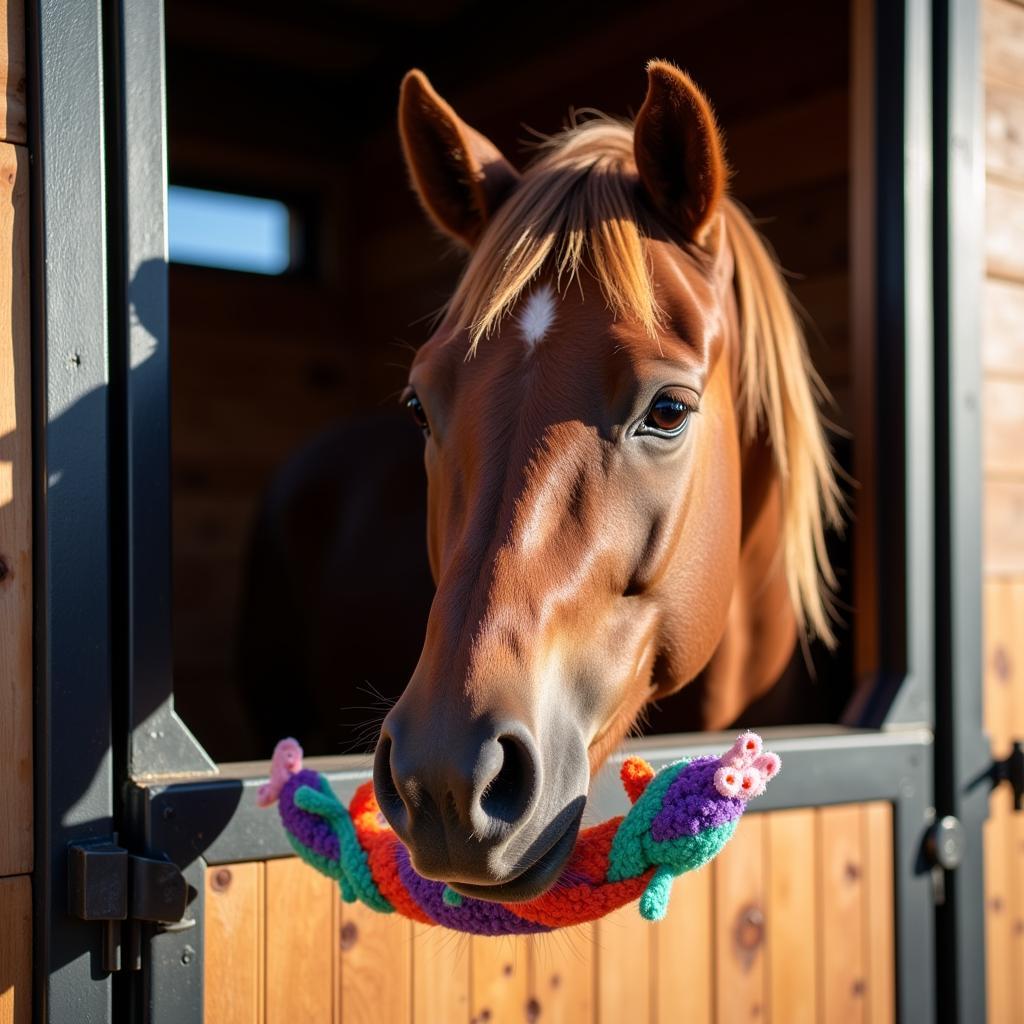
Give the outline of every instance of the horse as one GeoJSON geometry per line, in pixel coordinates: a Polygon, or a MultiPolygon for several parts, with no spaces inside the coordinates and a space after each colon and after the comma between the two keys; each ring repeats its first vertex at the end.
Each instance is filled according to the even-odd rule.
{"type": "Polygon", "coordinates": [[[464,122],[418,69],[405,75],[399,101],[399,135],[412,186],[434,225],[469,251],[464,272],[434,331],[413,358],[403,402],[423,436],[427,486],[427,555],[436,586],[418,661],[402,694],[383,720],[374,758],[374,785],[382,812],[408,849],[417,872],[467,896],[506,902],[533,899],[553,885],[574,845],[591,778],[648,705],[701,678],[700,724],[720,728],[775,683],[802,636],[835,643],[833,595],[837,583],[826,548],[827,532],[842,522],[842,500],[819,406],[823,393],[777,263],[744,211],[728,196],[724,143],[709,102],[688,76],[669,62],[649,63],[646,97],[633,124],[591,116],[544,140],[522,174],[491,142],[464,122]]]}

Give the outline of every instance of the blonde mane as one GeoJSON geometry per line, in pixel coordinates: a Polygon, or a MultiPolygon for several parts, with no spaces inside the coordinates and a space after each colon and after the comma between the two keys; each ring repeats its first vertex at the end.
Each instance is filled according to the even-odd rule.
{"type": "MultiPolygon", "coordinates": [[[[639,201],[631,126],[599,115],[542,141],[538,157],[486,229],[444,314],[447,329],[469,331],[471,352],[498,327],[529,283],[546,267],[553,268],[559,290],[586,270],[597,282],[614,316],[638,322],[654,337],[662,325],[662,315],[655,298],[651,268],[643,240],[653,229],[652,216],[639,201]]],[[[746,443],[764,434],[770,442],[781,485],[784,518],[783,551],[788,588],[800,627],[834,645],[832,596],[837,584],[826,550],[826,529],[840,525],[842,501],[818,408],[824,388],[809,359],[803,333],[775,259],[740,207],[727,198],[722,206],[728,243],[733,253],[740,332],[739,412],[746,443]]]]}

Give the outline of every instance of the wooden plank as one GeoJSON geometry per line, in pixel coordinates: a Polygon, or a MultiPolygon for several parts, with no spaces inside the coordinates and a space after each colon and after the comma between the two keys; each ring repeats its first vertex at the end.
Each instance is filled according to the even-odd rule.
{"type": "MultiPolygon", "coordinates": [[[[1003,596],[1001,635],[1006,638],[1005,650],[1009,653],[1005,663],[996,656],[991,667],[995,672],[1005,672],[1009,679],[1004,685],[1012,693],[1012,703],[1007,717],[1009,736],[1002,735],[998,737],[1001,750],[1008,750],[1010,740],[1024,737],[1024,606],[1024,578],[1018,577],[1010,582],[1003,596]]],[[[1024,912],[1024,815],[1012,811],[1009,799],[1009,787],[1003,786],[1002,805],[992,813],[1003,820],[1008,819],[1008,847],[1005,853],[1010,880],[1009,893],[1011,926],[1010,959],[1013,983],[1012,1004],[1018,1016],[1024,1003],[1024,912]]]]}
{"type": "Polygon", "coordinates": [[[859,485],[853,493],[853,589],[854,607],[862,611],[853,630],[853,678],[870,679],[880,667],[877,606],[879,601],[876,476],[878,440],[877,436],[876,305],[875,284],[876,270],[876,96],[874,0],[850,0],[850,134],[848,231],[850,283],[848,303],[851,388],[851,430],[854,441],[853,474],[859,485]]]}
{"type": "Polygon", "coordinates": [[[470,937],[466,935],[431,926],[413,924],[413,1019],[418,1023],[440,1021],[463,1024],[469,1021],[470,977],[470,937]]]}
{"type": "Polygon", "coordinates": [[[1009,181],[1024,184],[1024,67],[1015,88],[1001,83],[988,82],[985,95],[986,169],[987,173],[1009,181]]]}
{"type": "Polygon", "coordinates": [[[529,947],[528,938],[507,936],[495,937],[474,936],[471,940],[470,1009],[471,1021],[517,1021],[526,1019],[528,1003],[530,998],[529,969],[529,947]]]}
{"type": "Polygon", "coordinates": [[[1007,787],[992,793],[989,803],[989,817],[983,825],[985,888],[986,987],[988,1007],[988,1020],[994,1024],[1015,1019],[1014,973],[1018,970],[1014,955],[1012,874],[1013,868],[1013,822],[1012,794],[1007,787]]]}
{"type": "Polygon", "coordinates": [[[985,572],[992,575],[1017,576],[1024,575],[1024,483],[990,478],[986,480],[983,507],[983,547],[985,572]]]}
{"type": "Polygon", "coordinates": [[[744,816],[735,835],[713,863],[715,921],[715,1018],[718,1024],[764,1020],[767,1012],[766,935],[764,918],[766,903],[766,883],[764,867],[765,827],[763,814],[744,816]]]}
{"type": "Polygon", "coordinates": [[[1024,398],[1024,379],[1004,379],[989,377],[983,383],[983,448],[984,466],[987,473],[1024,479],[1024,398]]]}
{"type": "Polygon", "coordinates": [[[27,143],[26,76],[26,38],[23,0],[0,0],[0,79],[0,139],[12,143],[27,143]]]}
{"type": "Polygon", "coordinates": [[[873,1024],[895,1024],[895,952],[893,820],[892,806],[887,803],[871,803],[862,807],[865,853],[866,947],[867,979],[867,1019],[873,1024]]]}
{"type": "Polygon", "coordinates": [[[32,1018],[32,903],[30,878],[23,876],[0,879],[0,1024],[29,1024],[32,1018]]]}
{"type": "Polygon", "coordinates": [[[412,1018],[412,922],[396,914],[382,915],[360,904],[341,904],[339,898],[340,916],[340,1014],[337,1018],[344,1024],[407,1024],[412,1018]]]}
{"type": "Polygon", "coordinates": [[[991,279],[983,285],[983,335],[982,350],[984,372],[1016,375],[1024,375],[1024,285],[991,279]]]}
{"type": "Polygon", "coordinates": [[[728,160],[736,172],[731,181],[732,190],[745,201],[774,192],[796,190],[809,185],[846,175],[849,161],[848,145],[849,95],[844,89],[815,93],[800,102],[771,107],[758,117],[730,125],[727,140],[728,160]],[[786,160],[775,159],[781,139],[786,140],[786,160]]]}
{"type": "Polygon", "coordinates": [[[1024,282],[1024,187],[991,180],[986,189],[986,217],[985,246],[986,266],[989,274],[1006,279],[1024,282]]]}
{"type": "Polygon", "coordinates": [[[660,1024],[683,1020],[691,1024],[711,1024],[713,1017],[713,977],[712,954],[714,934],[712,913],[713,873],[711,867],[683,875],[675,882],[668,912],[664,920],[653,927],[654,951],[654,986],[655,1020],[660,1024]]]}
{"type": "Polygon", "coordinates": [[[595,999],[596,945],[595,928],[591,923],[574,928],[564,929],[548,934],[535,936],[530,941],[530,1009],[535,1018],[545,1024],[577,1024],[593,1020],[595,999]]]}
{"type": "Polygon", "coordinates": [[[817,813],[818,836],[819,926],[817,939],[821,948],[819,987],[819,1020],[826,1024],[852,1024],[866,1019],[865,1001],[866,981],[864,905],[863,889],[865,868],[860,807],[854,805],[821,808],[817,813]]]}
{"type": "MultiPolygon", "coordinates": [[[[1013,1019],[1015,960],[1014,962],[1013,822],[1012,795],[1007,787],[1002,787],[990,796],[989,815],[983,830],[985,885],[986,968],[989,1020],[995,1022],[1013,1019]]],[[[1018,661],[1020,624],[1014,599],[1015,583],[1001,580],[987,580],[984,589],[984,666],[983,699],[984,725],[995,757],[1004,757],[1009,750],[1013,735],[1015,692],[1024,681],[1024,665],[1018,661]]]]}
{"type": "Polygon", "coordinates": [[[984,73],[987,80],[1019,84],[1024,66],[1024,8],[1007,0],[985,0],[982,18],[984,73]]]}
{"type": "Polygon", "coordinates": [[[767,900],[766,915],[768,959],[769,1021],[784,1021],[788,1024],[815,1024],[818,1010],[816,941],[817,907],[817,891],[813,883],[817,861],[817,833],[814,809],[800,809],[772,813],[765,816],[767,858],[767,900]]]}
{"type": "Polygon", "coordinates": [[[204,960],[204,1019],[222,1024],[261,1024],[264,981],[263,916],[265,904],[264,884],[265,866],[261,861],[208,868],[205,879],[204,960]]]}
{"type": "Polygon", "coordinates": [[[32,870],[32,693],[31,398],[28,281],[28,160],[24,148],[0,144],[0,252],[6,255],[0,261],[0,562],[0,767],[0,865],[0,876],[26,873],[32,870]]]}
{"type": "Polygon", "coordinates": [[[652,1019],[651,963],[652,941],[650,924],[641,917],[635,904],[630,904],[597,921],[595,927],[595,939],[597,952],[596,975],[596,1010],[595,1021],[599,1024],[619,1024],[625,1020],[633,1024],[644,1024],[652,1019]]]}
{"type": "Polygon", "coordinates": [[[265,975],[266,981],[265,1014],[266,1024],[294,1024],[295,1020],[329,1022],[333,1016],[335,985],[334,972],[336,886],[334,882],[318,873],[295,857],[266,862],[266,910],[265,914],[266,958],[265,975]]]}

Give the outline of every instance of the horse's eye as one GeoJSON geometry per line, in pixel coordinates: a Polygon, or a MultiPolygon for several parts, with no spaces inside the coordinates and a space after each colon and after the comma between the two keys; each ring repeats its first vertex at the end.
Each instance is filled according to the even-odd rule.
{"type": "Polygon", "coordinates": [[[689,405],[677,396],[670,393],[662,393],[656,398],[642,424],[640,433],[652,433],[663,436],[678,436],[686,428],[691,410],[689,405]]]}
{"type": "Polygon", "coordinates": [[[430,425],[421,401],[414,392],[406,399],[405,404],[418,428],[422,431],[425,437],[430,435],[430,425]]]}

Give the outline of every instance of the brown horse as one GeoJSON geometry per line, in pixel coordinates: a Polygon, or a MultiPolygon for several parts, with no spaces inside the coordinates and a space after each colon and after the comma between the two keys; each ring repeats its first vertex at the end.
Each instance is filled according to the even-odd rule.
{"type": "Polygon", "coordinates": [[[779,677],[802,629],[831,643],[826,527],[839,521],[840,500],[815,398],[816,381],[779,269],[742,211],[725,194],[727,171],[710,105],[686,75],[667,63],[650,64],[647,96],[633,127],[596,117],[547,140],[534,164],[521,176],[490,142],[461,121],[417,70],[403,81],[398,121],[413,185],[433,222],[471,251],[465,272],[438,328],[414,359],[405,400],[426,439],[429,562],[437,587],[418,664],[403,694],[383,723],[375,760],[375,786],[385,815],[408,846],[417,870],[466,894],[498,900],[528,899],[551,885],[573,846],[590,778],[648,702],[678,690],[703,672],[704,726],[722,727],[779,677]]]}

